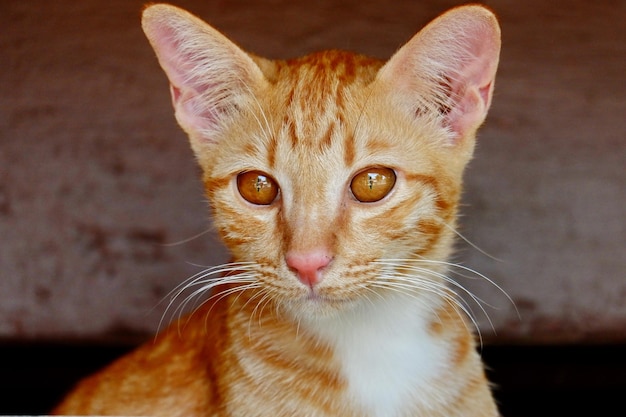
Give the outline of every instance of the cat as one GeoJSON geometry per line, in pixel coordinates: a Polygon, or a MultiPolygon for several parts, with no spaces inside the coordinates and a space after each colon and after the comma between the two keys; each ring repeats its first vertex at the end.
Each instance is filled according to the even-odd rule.
{"type": "Polygon", "coordinates": [[[206,270],[182,284],[177,296],[201,304],[149,341],[78,384],[53,411],[57,414],[184,416],[465,416],[497,416],[498,409],[478,351],[478,341],[465,306],[454,290],[458,285],[450,278],[456,221],[464,168],[472,156],[476,133],[490,108],[500,50],[500,28],[494,13],[479,4],[451,8],[428,24],[386,61],[339,50],[328,50],[289,60],[270,60],[246,52],[199,18],[170,4],[154,4],[143,9],[142,27],[168,79],[176,118],[187,135],[203,174],[202,178],[216,230],[232,254],[232,262],[206,270]]]}

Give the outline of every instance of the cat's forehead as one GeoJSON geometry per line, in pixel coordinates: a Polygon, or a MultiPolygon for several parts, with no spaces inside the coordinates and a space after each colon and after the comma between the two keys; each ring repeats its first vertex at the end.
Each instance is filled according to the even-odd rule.
{"type": "Polygon", "coordinates": [[[269,82],[264,90],[258,92],[229,130],[228,140],[222,141],[215,167],[217,175],[227,175],[245,170],[262,170],[273,176],[294,181],[304,178],[333,186],[332,180],[352,175],[359,169],[375,165],[395,167],[405,165],[403,161],[410,159],[415,162],[421,159],[420,152],[415,152],[421,137],[431,136],[418,124],[395,111],[374,90],[376,77],[383,63],[376,59],[344,51],[329,50],[286,61],[278,61],[260,66],[269,82]]]}
{"type": "MultiPolygon", "coordinates": [[[[353,139],[355,114],[362,112],[367,100],[367,86],[372,83],[381,64],[378,60],[344,51],[332,50],[311,54],[301,58],[279,62],[276,81],[272,89],[275,95],[270,112],[276,111],[279,121],[276,133],[282,150],[288,154],[297,154],[301,158],[304,154],[315,155],[326,155],[336,147],[345,148],[353,139]]],[[[346,164],[350,164],[351,155],[344,155],[346,164]]]]}
{"type": "Polygon", "coordinates": [[[343,122],[347,112],[364,104],[358,104],[360,98],[375,78],[377,72],[381,65],[380,61],[353,53],[335,50],[330,50],[311,54],[300,58],[277,63],[278,71],[273,90],[277,95],[275,105],[282,101],[278,107],[283,107],[283,119],[294,121],[294,126],[300,136],[309,136],[314,133],[310,129],[322,130],[329,121],[343,122]]]}
{"type": "Polygon", "coordinates": [[[366,84],[373,81],[378,70],[383,64],[381,60],[347,51],[337,50],[324,50],[296,58],[282,61],[276,61],[276,71],[274,77],[270,77],[270,81],[300,84],[301,86],[330,87],[336,84],[349,84],[357,82],[361,84],[366,84]]]}

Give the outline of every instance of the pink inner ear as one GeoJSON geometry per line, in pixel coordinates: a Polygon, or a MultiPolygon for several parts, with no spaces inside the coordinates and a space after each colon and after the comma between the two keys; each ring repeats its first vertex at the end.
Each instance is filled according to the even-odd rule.
{"type": "Polygon", "coordinates": [[[467,6],[454,9],[434,21],[416,35],[391,58],[379,73],[379,77],[388,81],[394,94],[401,98],[401,103],[409,110],[420,117],[436,117],[443,126],[450,130],[453,141],[458,141],[473,134],[484,120],[491,102],[500,48],[500,33],[498,24],[493,14],[480,6],[467,6]]]}
{"type": "Polygon", "coordinates": [[[477,128],[485,118],[489,105],[492,83],[483,87],[467,86],[464,91],[460,92],[461,95],[456,95],[455,103],[449,113],[445,114],[445,124],[454,132],[457,139],[461,139],[472,130],[477,128]]]}
{"type": "Polygon", "coordinates": [[[211,81],[216,74],[210,71],[200,72],[198,61],[209,59],[204,54],[207,50],[200,49],[190,50],[184,46],[185,38],[173,28],[169,22],[154,22],[150,27],[150,39],[159,59],[160,63],[170,82],[170,88],[172,103],[176,111],[176,116],[183,129],[188,132],[204,133],[212,131],[218,123],[219,116],[225,110],[219,107],[219,100],[213,100],[220,92],[219,85],[211,81]],[[212,95],[214,90],[216,94],[212,95]]]}
{"type": "Polygon", "coordinates": [[[175,105],[179,100],[181,95],[181,93],[180,89],[173,84],[170,84],[170,90],[173,104],[175,105]]]}
{"type": "Polygon", "coordinates": [[[445,117],[445,124],[451,128],[458,138],[462,138],[472,130],[476,129],[484,120],[490,105],[499,53],[498,39],[490,28],[481,25],[477,25],[465,32],[462,41],[466,41],[463,53],[466,59],[460,59],[452,65],[451,70],[454,74],[453,81],[450,86],[452,102],[452,109],[445,117]],[[459,67],[454,68],[455,64],[459,67]]]}
{"type": "Polygon", "coordinates": [[[151,26],[150,39],[157,54],[159,61],[171,84],[174,88],[179,89],[182,85],[184,81],[183,69],[184,67],[184,59],[181,59],[180,45],[176,38],[176,33],[169,25],[162,23],[155,23],[151,26]]]}
{"type": "MultiPolygon", "coordinates": [[[[211,132],[213,132],[219,123],[220,117],[228,110],[221,107],[216,103],[208,103],[199,92],[192,90],[183,90],[171,85],[172,100],[176,111],[176,117],[184,130],[189,133],[194,132],[199,134],[198,138],[209,142],[213,140],[211,132]]],[[[211,85],[204,87],[210,89],[211,85]]]]}
{"type": "Polygon", "coordinates": [[[483,101],[487,104],[487,107],[491,106],[490,105],[491,97],[491,93],[493,82],[491,82],[486,85],[478,89],[483,101]]]}

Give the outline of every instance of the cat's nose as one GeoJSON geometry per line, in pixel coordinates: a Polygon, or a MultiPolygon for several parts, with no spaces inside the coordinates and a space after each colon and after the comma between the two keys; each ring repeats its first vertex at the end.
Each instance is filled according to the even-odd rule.
{"type": "Polygon", "coordinates": [[[298,278],[302,283],[312,288],[320,282],[322,278],[321,270],[325,268],[331,261],[332,257],[327,251],[320,250],[319,250],[300,253],[288,253],[286,256],[286,262],[289,267],[295,271],[298,278]]]}

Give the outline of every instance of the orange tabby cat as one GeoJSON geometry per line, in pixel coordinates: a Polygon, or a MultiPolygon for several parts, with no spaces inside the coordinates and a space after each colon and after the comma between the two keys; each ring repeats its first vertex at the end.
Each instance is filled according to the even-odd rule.
{"type": "Polygon", "coordinates": [[[272,61],[246,53],[206,23],[176,7],[158,4],[145,8],[142,25],[169,80],[177,121],[188,134],[200,167],[217,230],[232,253],[233,263],[207,270],[184,285],[194,298],[210,292],[202,306],[160,334],[157,338],[80,383],[54,412],[58,414],[185,416],[494,416],[498,414],[462,303],[450,288],[456,284],[447,276],[464,167],[472,155],[476,130],[485,118],[491,100],[500,47],[499,26],[493,14],[481,6],[458,7],[435,19],[386,62],[347,52],[326,51],[287,61],[272,61]]]}

